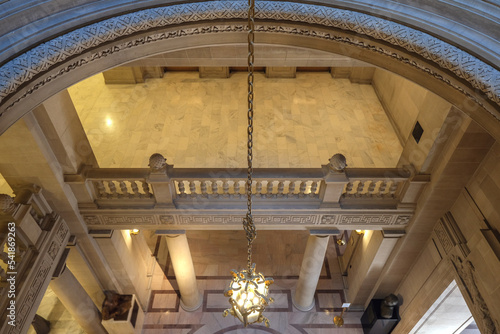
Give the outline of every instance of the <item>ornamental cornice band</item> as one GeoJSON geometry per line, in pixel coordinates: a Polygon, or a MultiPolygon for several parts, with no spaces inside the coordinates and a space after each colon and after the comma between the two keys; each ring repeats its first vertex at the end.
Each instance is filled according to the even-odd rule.
{"type": "MultiPolygon", "coordinates": [[[[42,44],[30,50],[0,67],[0,105],[4,102],[6,97],[16,92],[20,86],[29,82],[36,76],[65,61],[69,58],[122,37],[152,29],[193,22],[234,19],[245,19],[247,3],[243,1],[206,1],[208,2],[191,3],[148,9],[111,18],[73,31],[42,44]]],[[[423,32],[386,20],[347,10],[325,7],[316,5],[269,1],[262,1],[257,4],[256,18],[261,19],[311,24],[350,31],[392,44],[422,57],[453,73],[458,77],[467,81],[474,88],[485,94],[491,101],[500,106],[500,74],[498,70],[460,49],[423,32]]],[[[196,33],[219,33],[224,31],[207,29],[196,33]]],[[[283,32],[278,29],[272,32],[283,32]]],[[[313,33],[307,36],[316,37],[313,33]]],[[[166,36],[168,38],[181,36],[166,36]]],[[[499,119],[499,115],[492,115],[499,119]]],[[[459,90],[464,90],[453,86],[459,90]]]]}

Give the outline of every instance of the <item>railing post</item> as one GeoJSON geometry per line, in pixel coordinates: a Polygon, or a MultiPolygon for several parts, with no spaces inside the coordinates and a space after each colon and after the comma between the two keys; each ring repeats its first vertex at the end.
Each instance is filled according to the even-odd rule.
{"type": "Polygon", "coordinates": [[[324,174],[320,189],[319,196],[321,201],[320,208],[331,207],[338,207],[340,206],[339,202],[343,192],[345,185],[348,181],[347,177],[344,170],[347,165],[344,156],[340,154],[336,154],[330,159],[330,163],[326,165],[322,165],[323,174],[324,174]]]}
{"type": "Polygon", "coordinates": [[[430,174],[420,174],[412,177],[407,183],[401,195],[400,206],[409,205],[416,205],[418,199],[422,192],[424,188],[430,181],[430,174]]]}
{"type": "Polygon", "coordinates": [[[174,207],[173,201],[176,197],[175,186],[170,178],[169,173],[173,167],[173,165],[168,165],[165,158],[161,154],[155,153],[150,157],[149,162],[150,172],[148,178],[148,182],[152,187],[156,202],[156,207],[161,208],[174,207]]]}
{"type": "Polygon", "coordinates": [[[68,174],[64,175],[64,180],[70,187],[80,206],[85,205],[83,206],[98,207],[95,203],[96,197],[92,182],[87,182],[87,170],[93,167],[86,165],[81,168],[78,174],[68,174]]]}

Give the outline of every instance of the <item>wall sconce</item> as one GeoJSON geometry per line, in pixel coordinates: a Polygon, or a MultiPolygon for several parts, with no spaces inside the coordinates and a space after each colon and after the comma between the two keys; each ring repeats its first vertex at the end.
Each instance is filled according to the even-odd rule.
{"type": "Polygon", "coordinates": [[[340,246],[344,246],[346,243],[344,239],[344,236],[345,232],[344,230],[340,236],[340,238],[336,240],[337,244],[340,246]]]}
{"type": "Polygon", "coordinates": [[[132,235],[138,235],[140,231],[138,230],[140,229],[131,229],[133,230],[129,230],[129,234],[132,235]]]}
{"type": "Polygon", "coordinates": [[[362,235],[366,232],[364,230],[355,230],[358,235],[362,235]]]}

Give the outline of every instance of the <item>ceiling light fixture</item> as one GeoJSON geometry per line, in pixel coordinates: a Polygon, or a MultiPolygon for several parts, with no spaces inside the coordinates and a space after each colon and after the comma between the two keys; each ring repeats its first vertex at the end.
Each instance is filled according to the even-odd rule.
{"type": "Polygon", "coordinates": [[[248,122],[247,136],[248,140],[247,144],[248,152],[247,156],[248,166],[247,172],[248,178],[246,183],[247,203],[247,211],[246,215],[243,219],[243,228],[246,233],[247,241],[247,269],[239,272],[235,270],[231,270],[233,277],[224,293],[225,297],[229,297],[229,301],[231,308],[225,310],[223,316],[232,315],[241,321],[245,327],[256,322],[260,323],[264,322],[265,326],[269,328],[269,320],[262,314],[266,306],[274,301],[269,295],[269,285],[273,283],[273,278],[265,278],[263,274],[255,272],[255,265],[252,261],[252,244],[256,236],[256,232],[252,214],[252,178],[253,170],[252,161],[253,155],[252,151],[253,147],[253,124],[254,76],[254,32],[255,0],[249,0],[248,19],[248,108],[247,116],[248,122]]]}

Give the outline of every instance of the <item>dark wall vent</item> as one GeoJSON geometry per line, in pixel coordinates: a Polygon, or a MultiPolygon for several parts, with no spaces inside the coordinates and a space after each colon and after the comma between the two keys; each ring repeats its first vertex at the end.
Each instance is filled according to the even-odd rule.
{"type": "Polygon", "coordinates": [[[418,121],[417,121],[415,125],[412,133],[413,137],[418,144],[422,136],[424,130],[423,129],[418,121]]]}

